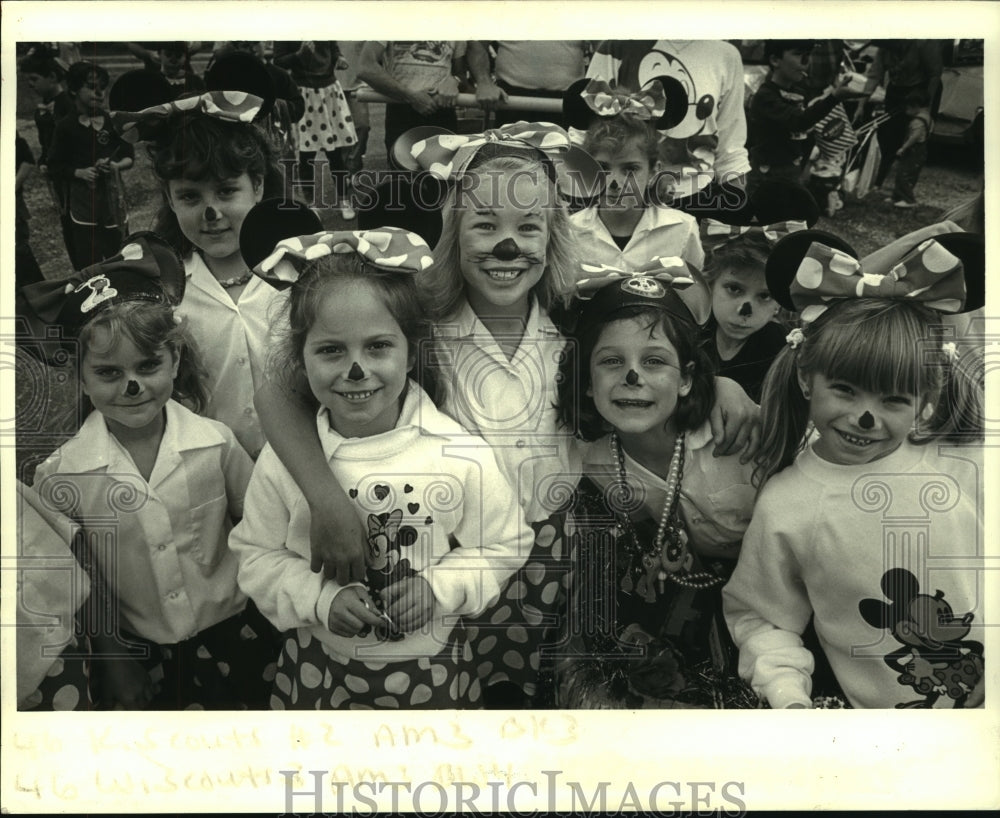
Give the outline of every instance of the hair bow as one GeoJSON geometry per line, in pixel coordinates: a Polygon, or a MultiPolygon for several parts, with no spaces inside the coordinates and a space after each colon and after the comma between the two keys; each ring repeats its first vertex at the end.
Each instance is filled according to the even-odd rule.
{"type": "Polygon", "coordinates": [[[787,220],[764,225],[730,225],[707,216],[700,222],[699,227],[703,248],[707,250],[714,250],[732,241],[749,234],[758,234],[763,236],[771,247],[779,240],[790,233],[809,228],[807,222],[800,220],[787,220]]]}
{"type": "Polygon", "coordinates": [[[637,92],[630,93],[612,88],[606,81],[593,77],[579,95],[597,116],[606,117],[627,114],[643,120],[657,120],[665,114],[667,103],[666,94],[660,81],[653,79],[637,92]]]}
{"type": "Polygon", "coordinates": [[[512,147],[533,148],[543,153],[568,151],[570,144],[569,134],[563,129],[551,123],[521,121],[473,135],[440,134],[415,142],[410,149],[410,155],[417,165],[439,179],[446,180],[457,176],[464,172],[481,148],[488,144],[503,144],[512,147]]]}
{"type": "Polygon", "coordinates": [[[825,310],[828,302],[833,299],[860,297],[896,299],[912,299],[940,312],[955,313],[962,309],[966,292],[961,261],[932,238],[918,245],[885,274],[865,273],[858,260],[843,252],[817,242],[812,243],[799,264],[788,292],[803,321],[812,321],[825,310]]]}
{"type": "Polygon", "coordinates": [[[328,231],[285,239],[278,242],[273,252],[254,267],[254,272],[277,289],[288,288],[299,278],[299,270],[289,259],[311,260],[338,253],[355,253],[374,266],[385,269],[414,274],[430,266],[433,261],[430,249],[424,240],[415,233],[394,227],[383,227],[378,229],[359,231],[328,231]]]}
{"type": "Polygon", "coordinates": [[[211,117],[234,122],[252,123],[265,101],[256,95],[240,91],[210,91],[197,96],[188,97],[146,108],[137,112],[123,111],[113,111],[110,115],[112,123],[123,139],[132,142],[154,138],[158,129],[174,115],[190,112],[199,112],[211,117]]]}
{"type": "Polygon", "coordinates": [[[44,326],[63,326],[67,338],[76,335],[80,327],[111,304],[140,300],[177,305],[183,296],[185,276],[183,264],[176,250],[156,234],[145,232],[130,235],[118,255],[90,266],[63,279],[42,281],[22,288],[17,294],[36,337],[45,337],[44,326]]]}
{"type": "Polygon", "coordinates": [[[695,283],[687,263],[678,256],[655,256],[644,263],[628,270],[603,263],[595,264],[581,263],[581,269],[589,275],[576,281],[577,296],[583,298],[614,281],[636,277],[654,279],[670,285],[676,289],[685,289],[695,283]]]}
{"type": "Polygon", "coordinates": [[[680,296],[680,292],[695,283],[689,272],[688,264],[678,257],[654,257],[637,269],[628,271],[606,265],[582,265],[583,270],[597,274],[577,281],[577,297],[584,302],[579,320],[585,324],[619,310],[630,307],[650,307],[663,310],[683,320],[696,323],[691,310],[680,296]]]}

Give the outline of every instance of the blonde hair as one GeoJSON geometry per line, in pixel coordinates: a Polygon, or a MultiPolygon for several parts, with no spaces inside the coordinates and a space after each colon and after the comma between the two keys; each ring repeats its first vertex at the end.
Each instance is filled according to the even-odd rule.
{"type": "MultiPolygon", "coordinates": [[[[459,205],[462,189],[460,181],[449,193],[442,208],[442,233],[434,251],[434,263],[426,270],[418,274],[418,284],[426,301],[432,308],[432,320],[440,320],[455,314],[465,294],[465,282],[461,272],[461,258],[459,236],[461,220],[466,207],[459,205]]],[[[541,308],[547,310],[560,302],[567,303],[574,287],[579,267],[572,225],[564,202],[558,194],[554,182],[547,176],[551,201],[544,208],[547,233],[546,264],[543,276],[533,290],[541,308]]],[[[546,172],[542,160],[528,155],[502,155],[488,159],[475,167],[476,172],[537,170],[543,176],[546,172]]]]}

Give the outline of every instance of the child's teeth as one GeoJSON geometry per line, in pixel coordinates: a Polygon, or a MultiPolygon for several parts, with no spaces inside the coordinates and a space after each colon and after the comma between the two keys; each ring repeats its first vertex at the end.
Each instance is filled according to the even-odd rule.
{"type": "Polygon", "coordinates": [[[491,270],[489,273],[490,277],[496,280],[511,280],[515,278],[519,275],[520,270],[491,270]]]}
{"type": "Polygon", "coordinates": [[[365,391],[367,392],[342,393],[345,398],[349,400],[362,400],[366,399],[374,393],[370,391],[365,391]]]}

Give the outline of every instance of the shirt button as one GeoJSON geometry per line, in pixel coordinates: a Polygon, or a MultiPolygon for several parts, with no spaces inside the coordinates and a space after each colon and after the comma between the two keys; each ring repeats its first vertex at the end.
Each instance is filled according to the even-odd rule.
{"type": "Polygon", "coordinates": [[[172,592],[168,595],[171,600],[177,599],[178,595],[179,594],[175,591],[173,592],[172,592]]]}
{"type": "Polygon", "coordinates": [[[157,550],[162,551],[166,550],[166,545],[161,543],[157,546],[157,550]]]}
{"type": "Polygon", "coordinates": [[[245,357],[241,357],[237,359],[238,366],[239,365],[244,367],[247,363],[247,358],[245,357]]]}
{"type": "Polygon", "coordinates": [[[244,411],[244,415],[248,417],[252,416],[254,412],[253,408],[251,407],[247,407],[244,411]]]}
{"type": "Polygon", "coordinates": [[[525,440],[521,439],[520,439],[516,441],[516,447],[519,448],[523,448],[527,445],[525,440]]]}

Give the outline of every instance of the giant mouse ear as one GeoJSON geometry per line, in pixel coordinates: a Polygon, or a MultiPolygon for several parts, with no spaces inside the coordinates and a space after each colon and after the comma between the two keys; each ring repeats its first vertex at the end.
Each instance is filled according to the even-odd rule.
{"type": "Polygon", "coordinates": [[[599,163],[583,148],[571,145],[565,152],[553,155],[551,159],[555,170],[557,186],[562,193],[571,199],[584,204],[588,204],[605,190],[606,178],[599,163]]]}
{"type": "Polygon", "coordinates": [[[158,71],[143,68],[126,72],[119,77],[110,88],[108,99],[108,108],[112,111],[138,112],[150,107],[166,103],[174,100],[174,91],[163,74],[158,71]]]}
{"type": "Polygon", "coordinates": [[[204,76],[207,91],[241,91],[260,98],[264,101],[255,119],[260,120],[269,115],[273,107],[276,94],[275,86],[265,64],[255,56],[244,52],[233,52],[217,59],[204,76]]]}
{"type": "Polygon", "coordinates": [[[290,202],[280,197],[276,197],[263,200],[257,204],[248,212],[243,221],[240,232],[240,249],[242,257],[250,269],[254,269],[273,252],[278,242],[288,238],[314,234],[323,230],[322,222],[316,214],[304,204],[297,202],[290,202]]]}
{"type": "Polygon", "coordinates": [[[985,303],[985,239],[981,234],[964,232],[954,232],[935,235],[934,240],[948,251],[961,260],[966,289],[966,297],[963,311],[968,312],[981,308],[985,303]]]}
{"type": "Polygon", "coordinates": [[[772,297],[783,307],[793,312],[797,310],[789,294],[789,288],[809,247],[815,242],[846,253],[857,260],[858,254],[851,245],[836,235],[821,230],[807,229],[790,233],[778,241],[771,250],[765,268],[765,273],[768,289],[772,297]]]}
{"type": "Polygon", "coordinates": [[[412,152],[413,145],[419,142],[435,136],[454,136],[452,132],[440,126],[420,126],[410,129],[399,136],[393,145],[391,156],[391,161],[397,169],[409,171],[417,171],[421,169],[419,162],[413,157],[412,152]]]}
{"type": "Polygon", "coordinates": [[[562,114],[565,125],[581,130],[587,130],[598,115],[586,102],[581,95],[584,89],[588,86],[590,79],[583,78],[573,82],[562,94],[562,114]]]}
{"type": "Polygon", "coordinates": [[[657,81],[662,88],[666,99],[665,112],[659,117],[651,120],[651,124],[659,131],[668,130],[679,124],[687,116],[688,104],[688,98],[687,93],[682,83],[674,77],[666,76],[657,76],[650,80],[643,86],[644,90],[657,81]]]}
{"type": "Polygon", "coordinates": [[[813,227],[820,218],[820,209],[812,194],[803,186],[788,179],[764,179],[749,197],[749,208],[757,222],[762,225],[791,221],[804,221],[809,228],[813,227]]]}

